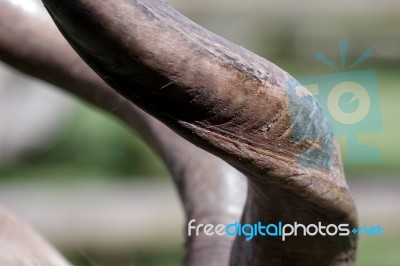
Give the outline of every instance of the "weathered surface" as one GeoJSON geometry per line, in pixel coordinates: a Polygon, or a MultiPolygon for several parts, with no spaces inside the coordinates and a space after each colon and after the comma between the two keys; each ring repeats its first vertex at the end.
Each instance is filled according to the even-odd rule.
{"type": "MultiPolygon", "coordinates": [[[[249,177],[249,194],[243,219],[247,222],[271,222],[275,221],[308,223],[320,221],[324,223],[356,223],[355,209],[344,179],[338,147],[334,144],[331,154],[322,154],[317,160],[332,160],[332,168],[305,168],[298,164],[299,155],[311,148],[318,148],[332,136],[332,132],[314,100],[303,102],[300,96],[309,95],[308,91],[300,90],[295,105],[298,112],[289,109],[286,83],[290,76],[271,63],[211,33],[188,20],[162,1],[154,0],[130,1],[126,0],[106,1],[91,0],[59,1],[43,0],[59,28],[74,48],[104,80],[130,100],[164,122],[187,139],[224,159],[249,177]],[[292,131],[293,121],[298,125],[302,125],[306,130],[292,131]],[[309,141],[308,136],[316,137],[309,141]]],[[[312,238],[298,237],[285,242],[270,238],[261,238],[248,242],[238,237],[231,259],[233,265],[306,265],[353,264],[355,258],[356,238],[350,237],[312,238]]],[[[316,159],[311,156],[304,159],[310,163],[316,159]]]]}

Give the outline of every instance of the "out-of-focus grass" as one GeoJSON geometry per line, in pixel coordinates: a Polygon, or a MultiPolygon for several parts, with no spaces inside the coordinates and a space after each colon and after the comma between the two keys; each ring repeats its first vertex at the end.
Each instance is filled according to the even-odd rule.
{"type": "MultiPolygon", "coordinates": [[[[167,248],[163,250],[152,250],[137,252],[139,251],[132,251],[131,255],[127,256],[113,256],[105,258],[98,254],[90,254],[86,253],[84,254],[77,252],[71,255],[67,256],[69,260],[73,265],[78,266],[171,266],[182,265],[183,259],[183,249],[173,249],[167,248]]],[[[168,246],[167,242],[165,245],[168,246]]]]}
{"type": "Polygon", "coordinates": [[[159,159],[141,140],[134,131],[109,115],[94,108],[77,102],[77,107],[71,120],[65,125],[60,137],[55,144],[44,147],[42,151],[31,155],[16,163],[0,168],[0,177],[5,178],[88,178],[104,178],[148,176],[167,176],[167,171],[159,159]]]}
{"type": "Polygon", "coordinates": [[[365,237],[361,237],[359,244],[358,256],[357,265],[362,266],[374,266],[378,265],[383,266],[395,266],[400,265],[400,245],[399,236],[392,236],[386,235],[382,237],[373,237],[369,236],[365,237]]]}

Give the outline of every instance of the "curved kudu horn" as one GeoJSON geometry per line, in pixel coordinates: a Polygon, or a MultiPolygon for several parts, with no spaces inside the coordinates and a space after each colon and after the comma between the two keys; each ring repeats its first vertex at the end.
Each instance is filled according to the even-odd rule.
{"type": "MultiPolygon", "coordinates": [[[[200,147],[217,155],[247,175],[249,182],[248,196],[242,221],[246,223],[275,223],[279,221],[290,223],[297,222],[307,224],[319,222],[339,224],[346,223],[353,227],[356,223],[356,212],[344,178],[339,151],[336,144],[332,144],[332,132],[318,106],[306,90],[299,88],[294,94],[286,88],[289,75],[271,63],[217,36],[194,24],[161,1],[96,0],[58,1],[43,1],[63,34],[79,54],[105,81],[131,101],[161,120],[175,131],[200,147]],[[309,150],[320,150],[317,156],[309,150]],[[318,168],[309,165],[324,166],[318,168]]],[[[240,236],[236,239],[230,258],[232,265],[352,265],[355,259],[356,238],[352,236],[332,237],[307,237],[297,236],[284,241],[271,237],[256,237],[251,242],[240,236]]]]}
{"type": "MultiPolygon", "coordinates": [[[[105,1],[93,0],[61,1],[43,0],[47,8],[60,30],[78,53],[104,80],[128,99],[159,119],[188,140],[220,157],[247,175],[249,182],[248,197],[242,221],[248,223],[281,221],[285,223],[299,222],[305,224],[320,222],[337,224],[341,223],[356,224],[356,212],[345,181],[338,148],[332,139],[332,131],[318,105],[305,89],[299,88],[294,94],[285,88],[290,76],[275,65],[211,33],[182,16],[162,0],[125,0],[105,1]],[[318,168],[306,167],[310,165],[321,165],[327,167],[318,168]],[[311,149],[321,150],[318,157],[311,149]],[[329,149],[323,147],[332,142],[329,149]]],[[[286,241],[271,237],[258,237],[252,241],[245,241],[243,237],[237,237],[232,251],[231,263],[235,265],[296,265],[353,264],[355,259],[356,237],[349,235],[345,237],[299,236],[286,241]]]]}

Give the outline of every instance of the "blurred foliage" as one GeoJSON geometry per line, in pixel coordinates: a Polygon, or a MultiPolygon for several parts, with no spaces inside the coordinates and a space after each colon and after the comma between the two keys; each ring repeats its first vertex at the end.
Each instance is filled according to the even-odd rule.
{"type": "Polygon", "coordinates": [[[400,244],[399,237],[395,235],[379,237],[361,237],[359,244],[358,257],[357,265],[362,266],[374,266],[378,265],[387,266],[394,266],[399,265],[400,259],[400,254],[399,252],[400,248],[400,244]]]}
{"type": "Polygon", "coordinates": [[[144,176],[166,176],[167,172],[164,166],[157,156],[142,142],[135,132],[113,117],[95,108],[78,102],[71,118],[60,132],[60,136],[55,143],[50,143],[40,152],[31,154],[22,160],[6,166],[0,169],[0,178],[6,178],[112,178],[116,177],[121,178],[144,176]]]}
{"type": "MultiPolygon", "coordinates": [[[[88,253],[76,252],[70,255],[66,254],[66,255],[71,263],[76,266],[139,266],[143,265],[148,266],[174,266],[182,264],[183,256],[183,249],[173,249],[167,248],[162,250],[152,250],[142,251],[138,252],[138,250],[132,251],[130,255],[108,256],[105,257],[100,254],[88,253]]],[[[168,248],[168,242],[164,245],[168,248]]]]}

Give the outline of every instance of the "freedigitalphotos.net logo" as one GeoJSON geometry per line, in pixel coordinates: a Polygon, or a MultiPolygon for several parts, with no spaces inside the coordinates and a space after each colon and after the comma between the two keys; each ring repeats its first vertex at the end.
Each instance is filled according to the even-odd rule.
{"type": "MultiPolygon", "coordinates": [[[[291,79],[287,81],[287,88],[291,120],[292,135],[296,142],[307,140],[312,141],[319,141],[322,149],[316,150],[307,150],[300,155],[299,163],[305,167],[324,168],[332,167],[332,144],[333,136],[318,136],[318,129],[312,130],[306,127],[318,120],[319,126],[326,127],[332,125],[335,135],[347,137],[347,160],[351,163],[376,163],[380,161],[380,151],[374,147],[360,144],[358,140],[359,134],[378,131],[382,128],[379,105],[378,90],[375,70],[369,69],[355,71],[351,69],[359,65],[373,55],[370,49],[366,50],[354,63],[347,67],[346,60],[348,41],[342,38],[339,42],[341,60],[340,67],[349,70],[331,74],[291,79]],[[300,107],[306,105],[313,106],[314,114],[308,119],[307,109],[303,116],[300,107]],[[301,92],[302,88],[307,88],[316,98],[317,102],[312,97],[301,92]]],[[[321,52],[317,52],[315,58],[333,69],[339,68],[321,52]]]]}
{"type": "Polygon", "coordinates": [[[332,224],[324,225],[320,222],[306,225],[295,222],[293,224],[280,222],[274,223],[264,224],[260,221],[254,224],[242,224],[235,222],[226,225],[222,224],[212,225],[214,224],[196,224],[196,219],[191,219],[188,224],[188,236],[197,236],[201,235],[210,236],[244,236],[247,242],[256,237],[279,237],[284,242],[288,237],[305,236],[321,236],[326,237],[341,236],[345,237],[351,234],[355,235],[372,236],[383,236],[383,229],[380,225],[374,226],[361,226],[357,228],[351,228],[349,224],[332,224]]]}

